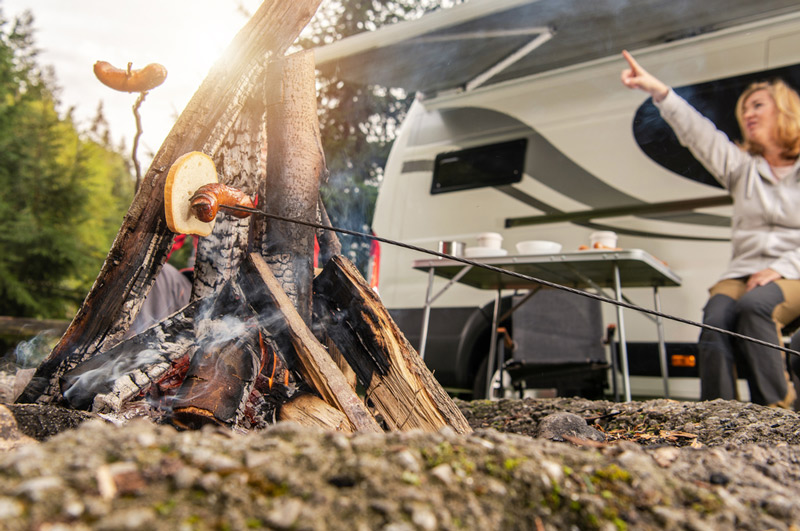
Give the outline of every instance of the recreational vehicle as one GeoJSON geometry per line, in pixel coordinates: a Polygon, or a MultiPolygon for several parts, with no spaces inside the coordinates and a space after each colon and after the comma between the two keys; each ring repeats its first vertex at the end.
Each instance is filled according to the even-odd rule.
{"type": "MultiPolygon", "coordinates": [[[[618,248],[640,250],[661,261],[680,278],[680,285],[659,290],[662,312],[699,322],[708,289],[723,271],[730,256],[730,204],[726,194],[676,140],[644,94],[621,86],[620,72],[626,66],[619,52],[628,48],[645,68],[670,85],[734,139],[739,137],[733,110],[738,93],[753,80],[779,76],[800,89],[800,6],[791,0],[692,0],[667,2],[651,0],[472,0],[467,3],[369,33],[360,34],[317,50],[317,67],[353,81],[407,89],[417,94],[388,158],[372,227],[377,235],[434,250],[443,242],[463,242],[474,248],[481,233],[500,233],[507,257],[518,255],[515,244],[532,239],[558,242],[563,252],[578,252],[595,231],[614,231],[618,248]]],[[[494,293],[456,282],[432,304],[424,359],[445,388],[480,395],[489,352],[494,293]]],[[[663,396],[662,371],[668,371],[670,398],[699,399],[694,354],[699,330],[691,325],[667,319],[663,324],[667,367],[659,365],[657,329],[650,316],[625,309],[626,341],[632,392],[635,397],[663,396]]],[[[379,295],[411,342],[419,349],[429,277],[414,261],[429,258],[413,251],[385,244],[381,245],[379,295]]],[[[572,334],[579,326],[573,306],[552,301],[534,312],[565,323],[557,333],[572,334]]],[[[626,289],[627,300],[639,307],[654,308],[651,289],[626,289]]],[[[591,332],[602,337],[616,320],[616,307],[600,303],[601,326],[591,332]]],[[[523,292],[502,291],[501,313],[523,292]]],[[[513,316],[500,325],[508,330],[527,326],[513,316]]],[[[440,292],[448,280],[436,277],[431,292],[440,292]]],[[[549,388],[545,371],[536,386],[549,388]]],[[[748,398],[747,386],[740,382],[741,397],[748,398]]]]}

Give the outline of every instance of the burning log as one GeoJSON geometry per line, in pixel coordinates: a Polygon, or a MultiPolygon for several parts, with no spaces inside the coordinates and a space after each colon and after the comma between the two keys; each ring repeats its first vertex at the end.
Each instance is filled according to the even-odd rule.
{"type": "Polygon", "coordinates": [[[323,400],[344,413],[349,421],[356,430],[363,431],[382,432],[381,428],[355,393],[342,373],[328,354],[323,345],[319,343],[298,313],[286,294],[282,289],[265,260],[258,253],[251,253],[243,266],[239,281],[250,305],[262,316],[272,315],[270,328],[280,330],[274,333],[284,353],[293,352],[297,367],[305,382],[318,392],[323,400]]]}
{"type": "Polygon", "coordinates": [[[335,256],[326,266],[314,282],[315,295],[314,314],[353,368],[360,382],[366,388],[366,394],[392,430],[406,430],[418,428],[430,431],[449,426],[459,433],[470,433],[471,429],[460,411],[430,372],[394,322],[380,300],[352,264],[341,256],[335,256]]]}
{"type": "MultiPolygon", "coordinates": [[[[281,216],[308,221],[316,221],[320,179],[325,170],[325,161],[321,146],[317,113],[314,56],[313,51],[302,51],[270,64],[267,79],[267,177],[259,192],[265,211],[281,216]]],[[[280,221],[259,219],[254,222],[253,250],[260,251],[305,323],[310,326],[311,317],[313,266],[313,247],[314,229],[304,226],[280,221]]]]}
{"type": "Polygon", "coordinates": [[[194,317],[201,302],[197,301],[154,326],[81,364],[73,370],[66,372],[60,380],[60,394],[68,406],[77,409],[92,409],[97,412],[119,412],[123,404],[145,391],[166,375],[172,366],[194,348],[194,317]]]}
{"type": "Polygon", "coordinates": [[[243,416],[247,400],[252,390],[261,365],[261,356],[252,345],[253,334],[237,340],[233,339],[223,342],[215,342],[196,352],[191,360],[191,364],[180,388],[172,404],[171,422],[178,427],[188,429],[196,429],[205,424],[212,423],[223,425],[233,425],[243,416]]]}
{"type": "MultiPolygon", "coordinates": [[[[265,174],[262,157],[262,147],[265,141],[263,123],[265,108],[262,94],[258,91],[253,91],[214,159],[215,164],[220,172],[220,181],[240,190],[250,197],[255,197],[258,190],[259,183],[263,181],[265,174]]],[[[251,220],[225,215],[218,218],[212,234],[199,240],[195,265],[192,298],[203,298],[211,295],[220,289],[226,282],[235,277],[247,251],[251,220]]],[[[263,79],[256,86],[263,87],[263,79]]]]}

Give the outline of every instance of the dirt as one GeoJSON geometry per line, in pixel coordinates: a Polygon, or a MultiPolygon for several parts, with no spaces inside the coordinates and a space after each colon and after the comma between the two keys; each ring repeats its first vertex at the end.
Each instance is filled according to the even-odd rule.
{"type": "Polygon", "coordinates": [[[118,426],[97,417],[38,443],[23,435],[17,448],[0,454],[0,529],[57,529],[341,529],[354,530],[515,529],[552,530],[575,529],[791,529],[800,519],[800,426],[796,413],[725,400],[697,403],[662,400],[624,404],[580,399],[528,399],[516,400],[457,402],[476,432],[465,437],[446,429],[437,433],[340,434],[281,423],[266,430],[242,434],[219,428],[182,432],[141,419],[118,426]],[[555,437],[563,443],[536,437],[543,420],[553,413],[579,415],[600,437],[587,438],[555,437]]]}

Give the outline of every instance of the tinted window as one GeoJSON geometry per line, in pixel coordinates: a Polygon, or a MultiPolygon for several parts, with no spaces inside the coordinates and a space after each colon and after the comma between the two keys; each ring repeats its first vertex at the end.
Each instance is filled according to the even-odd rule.
{"type": "MultiPolygon", "coordinates": [[[[675,92],[686,100],[700,112],[714,122],[718,129],[726,133],[731,140],[738,141],[741,136],[735,116],[735,106],[740,94],[753,82],[781,78],[796,90],[800,89],[800,64],[775,69],[746,74],[693,85],[674,88],[675,92]]],[[[637,111],[633,123],[633,134],[640,148],[653,160],[662,166],[684,177],[703,183],[719,187],[718,183],[711,175],[692,155],[689,150],[681,146],[673,131],[660,116],[659,111],[649,98],[637,111]]]]}
{"type": "Polygon", "coordinates": [[[435,160],[431,193],[435,194],[491,186],[495,186],[519,182],[522,178],[524,170],[527,139],[522,139],[439,154],[435,160]]]}

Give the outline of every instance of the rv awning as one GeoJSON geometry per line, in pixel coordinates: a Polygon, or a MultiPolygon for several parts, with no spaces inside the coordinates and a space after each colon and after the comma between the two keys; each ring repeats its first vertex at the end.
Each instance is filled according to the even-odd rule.
{"type": "Polygon", "coordinates": [[[349,81],[403,88],[428,94],[455,89],[470,89],[482,85],[496,83],[617,54],[623,49],[637,49],[664,43],[800,10],[796,0],[472,0],[467,3],[374,31],[356,35],[316,49],[317,66],[324,73],[335,73],[349,81]]]}

